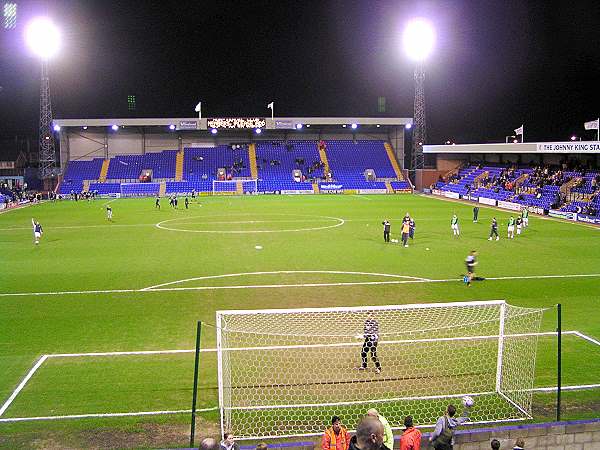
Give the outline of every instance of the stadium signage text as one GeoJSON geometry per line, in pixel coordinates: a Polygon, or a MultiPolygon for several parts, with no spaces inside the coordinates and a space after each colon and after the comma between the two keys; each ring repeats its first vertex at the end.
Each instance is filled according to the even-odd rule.
{"type": "Polygon", "coordinates": [[[578,214],[573,212],[569,212],[557,210],[554,210],[550,209],[548,215],[551,217],[560,218],[569,220],[573,221],[577,221],[578,219],[578,214]]]}
{"type": "Polygon", "coordinates": [[[180,121],[178,126],[177,129],[182,130],[194,130],[198,128],[198,122],[194,120],[193,121],[187,120],[189,121],[180,121]]]}
{"type": "Polygon", "coordinates": [[[209,118],[207,123],[208,128],[221,129],[245,129],[264,128],[266,125],[266,120],[263,118],[209,118]]]}
{"type": "Polygon", "coordinates": [[[325,184],[320,184],[318,189],[322,192],[327,193],[343,193],[343,184],[339,184],[327,183],[325,184]]]}
{"type": "Polygon", "coordinates": [[[306,194],[312,194],[315,192],[312,190],[281,190],[281,194],[294,195],[299,194],[297,195],[306,194]]]}
{"type": "Polygon", "coordinates": [[[503,201],[498,201],[497,206],[504,209],[508,209],[512,210],[519,211],[522,209],[522,205],[515,203],[503,201]]]}
{"type": "Polygon", "coordinates": [[[575,153],[594,152],[600,152],[600,142],[579,142],[575,143],[557,142],[553,142],[549,143],[537,143],[537,152],[575,153]]]}
{"type": "Polygon", "coordinates": [[[295,129],[295,126],[293,122],[288,120],[276,120],[275,123],[275,128],[278,129],[295,129]]]}
{"type": "Polygon", "coordinates": [[[577,216],[577,221],[594,224],[600,224],[600,219],[596,218],[592,216],[588,216],[579,214],[577,216]]]}
{"type": "Polygon", "coordinates": [[[480,202],[478,203],[485,204],[495,206],[496,206],[496,201],[497,200],[484,197],[479,197],[478,201],[480,202]]]}

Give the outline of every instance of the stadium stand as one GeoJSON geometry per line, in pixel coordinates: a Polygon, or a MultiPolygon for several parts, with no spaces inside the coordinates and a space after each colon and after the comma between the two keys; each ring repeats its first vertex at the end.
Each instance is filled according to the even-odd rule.
{"type": "MultiPolygon", "coordinates": [[[[319,191],[319,182],[343,184],[343,189],[375,189],[390,192],[412,191],[411,183],[402,178],[401,172],[392,159],[391,146],[381,141],[347,141],[337,140],[327,141],[324,148],[320,151],[316,140],[295,140],[290,141],[267,141],[247,146],[186,147],[182,152],[171,150],[141,155],[118,155],[108,160],[98,158],[91,161],[72,161],[60,189],[60,193],[67,194],[88,189],[102,195],[121,193],[125,195],[156,195],[161,192],[159,183],[163,181],[165,194],[200,192],[211,192],[219,169],[224,167],[227,179],[238,180],[257,179],[258,192],[295,191],[319,191]],[[122,187],[119,183],[136,183],[144,170],[152,171],[152,182],[159,182],[157,186],[138,187],[130,185],[122,187]],[[373,169],[377,179],[370,181],[365,180],[365,169],[373,169]],[[294,170],[299,170],[302,175],[300,180],[294,180],[294,170]],[[332,171],[332,178],[327,178],[327,167],[332,171]],[[107,182],[102,182],[104,169],[107,182]]],[[[218,184],[217,191],[232,192],[239,191],[239,184],[218,184]]],[[[242,186],[242,191],[246,191],[246,186],[242,186]]]]}

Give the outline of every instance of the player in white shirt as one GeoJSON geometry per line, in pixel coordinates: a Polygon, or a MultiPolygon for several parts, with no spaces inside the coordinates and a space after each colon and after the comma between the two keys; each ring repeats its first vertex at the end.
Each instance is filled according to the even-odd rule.
{"type": "Polygon", "coordinates": [[[455,213],[452,217],[451,222],[451,227],[454,236],[458,236],[460,235],[460,231],[458,223],[458,218],[456,214],[455,213]]]}

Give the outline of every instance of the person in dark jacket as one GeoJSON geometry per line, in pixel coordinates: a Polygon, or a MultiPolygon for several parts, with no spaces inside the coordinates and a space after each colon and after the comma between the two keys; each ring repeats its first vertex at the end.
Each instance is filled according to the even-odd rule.
{"type": "Polygon", "coordinates": [[[349,450],[391,450],[383,444],[384,432],[382,423],[375,417],[366,416],[361,420],[356,429],[356,434],[351,438],[350,443],[349,450]]]}
{"type": "Polygon", "coordinates": [[[383,232],[384,242],[390,242],[390,231],[391,225],[388,219],[386,219],[382,222],[383,228],[383,232]]]}

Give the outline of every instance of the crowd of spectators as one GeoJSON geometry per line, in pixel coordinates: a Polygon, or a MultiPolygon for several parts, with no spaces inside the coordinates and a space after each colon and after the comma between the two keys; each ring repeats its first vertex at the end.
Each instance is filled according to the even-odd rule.
{"type": "MultiPolygon", "coordinates": [[[[339,416],[335,415],[331,419],[331,425],[327,426],[321,438],[321,450],[394,450],[394,436],[389,422],[375,409],[369,409],[357,425],[355,434],[351,435],[339,416]]],[[[470,410],[467,406],[460,417],[456,415],[457,411],[455,405],[448,405],[444,414],[438,418],[435,428],[428,438],[423,437],[422,432],[415,426],[412,415],[406,416],[403,421],[404,429],[400,437],[398,446],[399,450],[419,450],[429,445],[436,450],[452,450],[454,445],[454,434],[457,427],[469,421],[469,414],[470,410]]],[[[216,439],[208,438],[201,441],[199,450],[240,450],[239,446],[235,441],[233,433],[227,432],[223,436],[223,440],[219,443],[216,439]]],[[[524,439],[518,438],[513,446],[515,450],[525,450],[524,439]]],[[[492,450],[500,449],[500,441],[491,438],[490,445],[492,450]]],[[[267,444],[263,442],[257,445],[255,450],[268,450],[267,444]]]]}

